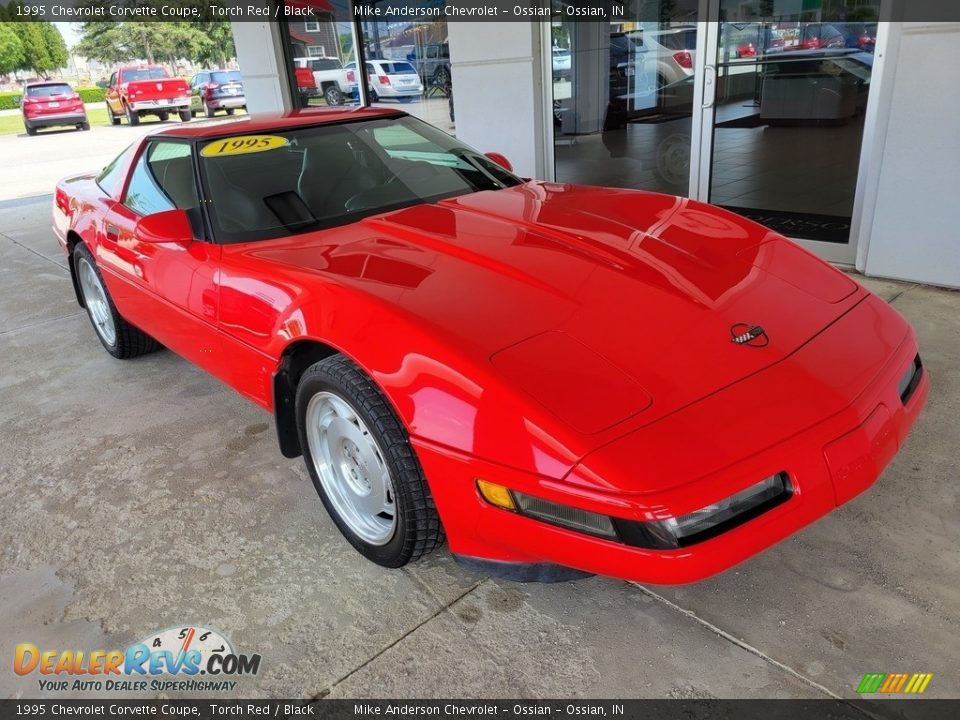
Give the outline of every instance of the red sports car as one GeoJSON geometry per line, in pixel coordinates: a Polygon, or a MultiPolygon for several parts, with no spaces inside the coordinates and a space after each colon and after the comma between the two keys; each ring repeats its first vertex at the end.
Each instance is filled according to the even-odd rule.
{"type": "Polygon", "coordinates": [[[102,171],[61,180],[55,193],[55,229],[70,266],[76,293],[105,349],[116,358],[133,358],[163,345],[213,374],[274,415],[281,453],[303,457],[317,490],[338,528],[358,551],[381,566],[398,567],[436,548],[445,538],[459,562],[519,580],[559,580],[587,572],[658,583],[688,583],[718,573],[776,543],[867,489],[899,449],[924,403],[928,385],[913,330],[893,309],[851,279],[773,232],[732,213],[684,198],[635,191],[525,180],[512,174],[504,157],[484,155],[401,111],[316,109],[276,118],[174,127],[138,140],[102,171]]]}

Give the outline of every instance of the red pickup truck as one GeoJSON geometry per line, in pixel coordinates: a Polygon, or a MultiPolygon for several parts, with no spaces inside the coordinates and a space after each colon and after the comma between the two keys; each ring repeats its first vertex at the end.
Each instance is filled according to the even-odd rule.
{"type": "Polygon", "coordinates": [[[142,116],[149,114],[157,115],[161,121],[166,121],[172,111],[178,113],[181,120],[185,122],[191,120],[190,103],[190,89],[186,80],[173,77],[165,67],[158,65],[131,65],[119,67],[112,75],[106,93],[107,114],[113,125],[119,125],[122,117],[126,117],[130,126],[138,125],[142,116]]]}

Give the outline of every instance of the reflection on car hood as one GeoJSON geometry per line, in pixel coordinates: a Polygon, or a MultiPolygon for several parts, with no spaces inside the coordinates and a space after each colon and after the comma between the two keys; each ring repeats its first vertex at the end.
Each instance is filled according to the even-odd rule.
{"type": "MultiPolygon", "coordinates": [[[[576,424],[576,407],[550,408],[572,428],[588,435],[639,413],[655,419],[781,360],[829,325],[860,299],[863,291],[850,279],[775,233],[723,210],[682,198],[642,192],[531,182],[511,189],[473,194],[369,218],[354,226],[300,237],[300,242],[255,252],[265,258],[310,269],[379,296],[485,360],[511,347],[503,362],[493,361],[511,383],[530,388],[535,400],[548,407],[551,393],[569,393],[569,388],[551,387],[544,375],[566,378],[565,358],[575,357],[616,381],[602,383],[612,393],[619,387],[634,400],[616,405],[612,414],[576,424]],[[761,326],[766,342],[734,343],[733,333],[761,326]]],[[[589,388],[580,395],[585,410],[591,401],[589,388]]]]}

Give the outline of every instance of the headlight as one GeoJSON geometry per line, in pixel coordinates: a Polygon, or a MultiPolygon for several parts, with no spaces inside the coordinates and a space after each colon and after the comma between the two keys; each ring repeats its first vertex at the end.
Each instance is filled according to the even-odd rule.
{"type": "Polygon", "coordinates": [[[612,517],[564,505],[525,494],[485,480],[477,480],[477,487],[482,497],[491,504],[507,510],[569,529],[638,547],[657,549],[674,549],[706,540],[749,520],[785,501],[793,494],[788,475],[781,472],[726,498],[685,515],[656,521],[644,522],[612,517]]]}
{"type": "Polygon", "coordinates": [[[757,516],[788,499],[793,494],[787,473],[778,473],[731,496],[682,516],[651,522],[617,521],[617,531],[625,543],[641,547],[662,548],[676,548],[706,540],[747,521],[757,516]]]}

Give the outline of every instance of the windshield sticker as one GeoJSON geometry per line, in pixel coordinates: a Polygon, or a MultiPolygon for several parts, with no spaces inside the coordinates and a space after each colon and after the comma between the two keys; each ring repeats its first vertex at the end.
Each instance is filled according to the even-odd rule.
{"type": "Polygon", "coordinates": [[[201,151],[202,157],[213,157],[261,152],[275,149],[289,145],[289,141],[286,137],[271,135],[246,135],[217,140],[204,146],[201,151]]]}

